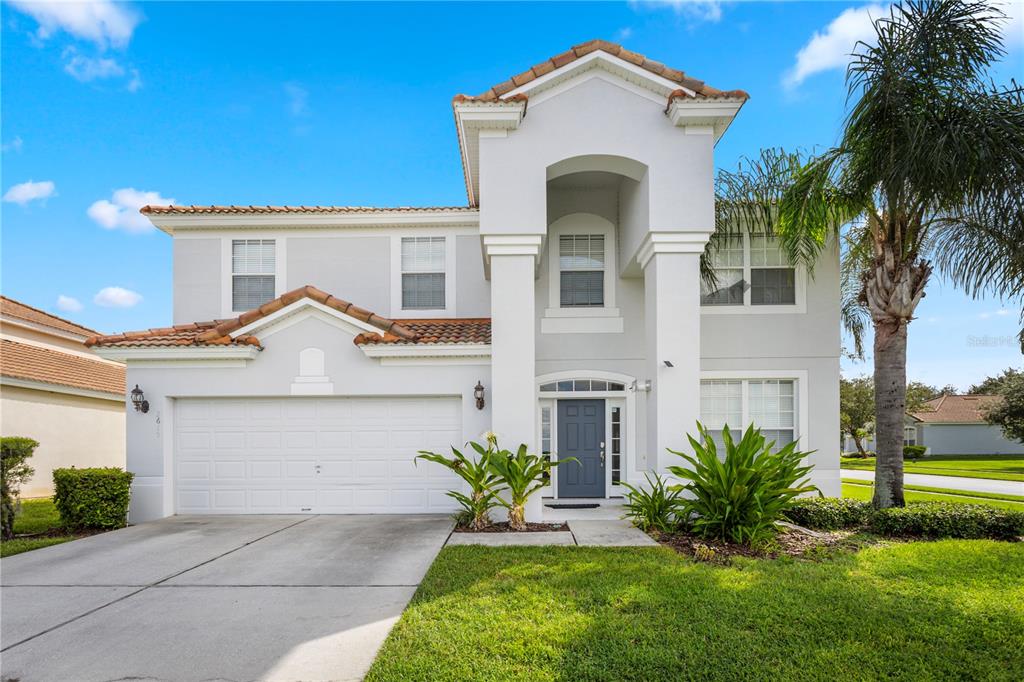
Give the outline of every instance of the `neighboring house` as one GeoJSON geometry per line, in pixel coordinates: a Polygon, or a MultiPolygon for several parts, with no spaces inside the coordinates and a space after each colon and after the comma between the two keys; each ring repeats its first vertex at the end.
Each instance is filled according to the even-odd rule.
{"type": "MultiPolygon", "coordinates": [[[[131,517],[135,522],[179,513],[413,513],[450,511],[455,478],[439,466],[413,462],[417,449],[448,450],[493,429],[505,444],[580,459],[556,471],[544,495],[566,499],[621,495],[621,481],[642,483],[644,474],[681,461],[666,449],[685,449],[699,419],[714,429],[756,422],[781,442],[799,439],[815,468],[812,479],[827,494],[839,494],[838,420],[839,332],[838,252],[833,247],[810,274],[788,264],[773,240],[749,237],[718,254],[721,290],[701,292],[698,262],[714,229],[714,147],[748,97],[742,90],[725,92],[609,42],[586,42],[474,97],[458,96],[452,101],[469,203],[468,207],[376,208],[325,206],[147,206],[141,211],[173,239],[174,326],[91,339],[101,356],[127,361],[129,385],[141,387],[150,410],[128,415],[128,468],[135,473],[131,517]]],[[[532,501],[527,518],[540,518],[540,500],[532,501]]]]}
{"type": "Polygon", "coordinates": [[[1024,444],[1005,438],[1000,427],[986,422],[983,414],[994,402],[999,402],[1002,398],[996,395],[945,395],[925,403],[924,409],[908,414],[917,433],[917,444],[926,446],[931,454],[1024,454],[1024,444]]]}
{"type": "Polygon", "coordinates": [[[67,467],[125,466],[125,368],[122,364],[101,358],[83,344],[86,339],[96,335],[95,331],[6,297],[0,297],[0,431],[5,436],[31,437],[40,443],[29,463],[36,473],[21,489],[21,497],[38,497],[52,495],[52,469],[67,467]]]}

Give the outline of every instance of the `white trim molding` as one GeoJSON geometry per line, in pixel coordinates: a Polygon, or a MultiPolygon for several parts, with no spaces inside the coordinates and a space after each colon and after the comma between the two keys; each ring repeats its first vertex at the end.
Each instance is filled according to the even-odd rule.
{"type": "Polygon", "coordinates": [[[454,317],[456,309],[457,281],[457,236],[448,232],[432,230],[414,234],[392,234],[390,241],[390,317],[410,319],[448,317],[454,317]],[[440,309],[424,309],[418,308],[408,309],[402,308],[402,239],[414,237],[443,237],[445,241],[445,307],[440,309]]]}
{"type": "Polygon", "coordinates": [[[655,254],[666,253],[679,253],[702,254],[715,228],[711,227],[707,229],[698,229],[683,231],[650,230],[646,235],[637,251],[637,260],[640,266],[645,268],[655,254]]]}
{"type": "Polygon", "coordinates": [[[720,139],[742,107],[746,100],[742,98],[717,98],[705,100],[677,97],[670,102],[666,113],[672,124],[685,129],[687,133],[708,134],[713,134],[715,143],[720,139]]]}
{"type": "MultiPolygon", "coordinates": [[[[700,381],[717,379],[734,380],[748,380],[752,381],[777,379],[784,380],[792,380],[796,382],[796,394],[798,418],[797,427],[797,440],[803,448],[807,446],[809,435],[809,371],[805,369],[779,370],[701,370],[700,375],[700,381]]],[[[747,424],[743,424],[741,428],[746,429],[747,424]]],[[[747,409],[745,404],[743,410],[747,409]]]]}
{"type": "Polygon", "coordinates": [[[426,344],[422,345],[408,344],[367,344],[358,346],[367,357],[378,359],[382,365],[421,365],[425,364],[442,365],[489,365],[491,361],[491,346],[487,344],[426,344]]]}
{"type": "Polygon", "coordinates": [[[0,386],[7,386],[18,388],[63,394],[105,400],[118,403],[126,404],[126,399],[124,395],[70,386],[17,378],[3,375],[0,379],[0,386]]]}
{"type": "Polygon", "coordinates": [[[343,212],[299,213],[248,213],[244,212],[228,214],[151,214],[147,216],[157,228],[172,236],[179,236],[183,233],[227,230],[235,231],[310,229],[314,230],[333,229],[381,228],[432,226],[463,226],[471,228],[479,228],[479,210],[431,210],[379,210],[343,212]]]}
{"type": "Polygon", "coordinates": [[[137,367],[137,361],[158,361],[162,363],[172,363],[168,366],[185,366],[177,363],[200,362],[202,366],[210,366],[208,362],[225,361],[231,363],[223,366],[244,367],[245,362],[256,358],[262,349],[251,345],[239,346],[188,346],[166,347],[103,347],[95,348],[96,354],[104,358],[132,364],[137,367]]]}
{"type": "Polygon", "coordinates": [[[477,205],[479,201],[479,137],[497,132],[504,134],[518,128],[526,113],[527,104],[524,100],[484,102],[478,100],[454,101],[453,106],[467,187],[467,192],[473,205],[477,205]]]}
{"type": "Polygon", "coordinates": [[[304,297],[281,309],[257,320],[230,333],[231,339],[255,334],[262,340],[307,318],[313,316],[354,336],[364,332],[383,337],[383,331],[379,328],[306,297],[304,297]]]}

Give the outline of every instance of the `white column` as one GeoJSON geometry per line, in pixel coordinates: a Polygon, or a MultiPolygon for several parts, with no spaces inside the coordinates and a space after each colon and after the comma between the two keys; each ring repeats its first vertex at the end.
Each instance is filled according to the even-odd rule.
{"type": "MultiPolygon", "coordinates": [[[[492,430],[500,436],[503,447],[513,450],[525,442],[533,453],[537,452],[536,427],[537,401],[535,383],[535,295],[536,267],[542,241],[541,235],[485,235],[484,244],[490,268],[492,337],[491,346],[491,380],[492,430]]],[[[542,521],[542,503],[538,493],[530,500],[525,511],[527,522],[542,521]]]]}
{"type": "Polygon", "coordinates": [[[699,259],[710,233],[703,232],[650,232],[637,255],[644,272],[645,290],[645,341],[647,377],[653,383],[647,402],[647,460],[649,469],[664,474],[667,465],[681,463],[679,458],[667,452],[666,448],[681,451],[688,450],[687,433],[696,434],[696,422],[700,414],[700,280],[699,259]]]}

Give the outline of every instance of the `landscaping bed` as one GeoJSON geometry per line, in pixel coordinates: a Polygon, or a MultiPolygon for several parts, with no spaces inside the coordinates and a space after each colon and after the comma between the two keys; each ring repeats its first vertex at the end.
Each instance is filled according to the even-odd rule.
{"type": "Polygon", "coordinates": [[[379,654],[367,678],[370,682],[432,680],[704,680],[1021,679],[1024,665],[1024,544],[981,540],[948,540],[933,542],[889,543],[852,552],[835,552],[818,561],[754,560],[736,555],[727,566],[696,562],[667,548],[515,547],[448,546],[441,552],[379,654]]]}
{"type": "Polygon", "coordinates": [[[526,523],[526,529],[518,531],[514,530],[510,527],[508,522],[501,522],[489,525],[477,530],[463,526],[457,526],[453,531],[457,533],[511,533],[534,532],[562,532],[570,530],[568,524],[564,522],[558,523],[536,523],[530,522],[526,523]]]}
{"type": "Polygon", "coordinates": [[[828,532],[816,530],[813,535],[790,529],[782,529],[772,542],[758,548],[726,541],[703,538],[688,532],[660,533],[654,530],[648,534],[659,543],[691,558],[712,563],[729,564],[734,557],[761,558],[771,559],[783,556],[796,557],[819,557],[824,553],[840,550],[853,550],[881,540],[846,530],[828,532]]]}

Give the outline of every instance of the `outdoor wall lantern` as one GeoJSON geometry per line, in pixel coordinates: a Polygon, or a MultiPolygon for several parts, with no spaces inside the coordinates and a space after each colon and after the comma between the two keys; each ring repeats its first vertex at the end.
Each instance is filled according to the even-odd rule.
{"type": "Polygon", "coordinates": [[[149,409],[149,403],[145,398],[144,393],[137,384],[134,389],[130,393],[131,402],[137,412],[147,413],[149,409]]]}
{"type": "Polygon", "coordinates": [[[476,402],[476,406],[478,410],[484,409],[485,403],[485,389],[481,382],[478,380],[473,393],[476,402]]]}

